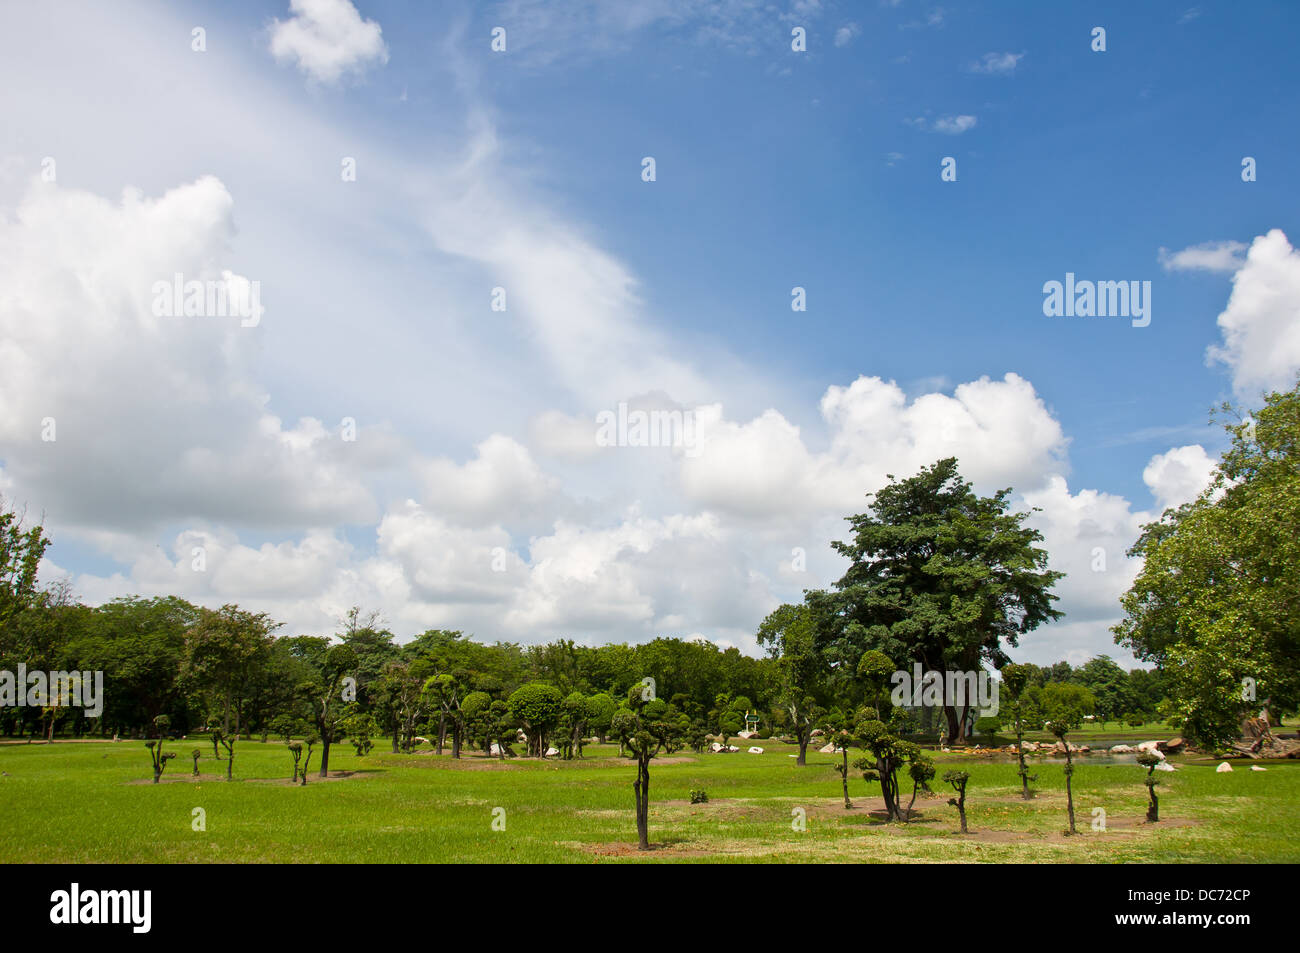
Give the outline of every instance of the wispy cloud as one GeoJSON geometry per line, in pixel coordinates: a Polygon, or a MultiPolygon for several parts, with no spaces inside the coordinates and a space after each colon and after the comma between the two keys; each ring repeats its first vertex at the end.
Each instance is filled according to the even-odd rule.
{"type": "Polygon", "coordinates": [[[371,66],[385,64],[388,59],[388,49],[383,40],[381,26],[375,20],[364,20],[350,0],[290,0],[291,18],[285,21],[275,20],[271,28],[270,51],[280,62],[294,62],[303,73],[318,82],[336,84],[345,73],[360,74],[371,66]]]}
{"type": "Polygon", "coordinates": [[[1014,72],[1019,62],[1025,54],[989,52],[969,67],[970,72],[991,75],[1009,75],[1014,72]]]}
{"type": "Polygon", "coordinates": [[[1238,271],[1245,262],[1244,253],[1248,246],[1240,241],[1230,241],[1207,242],[1171,253],[1167,248],[1161,247],[1158,251],[1158,259],[1165,271],[1181,271],[1202,270],[1223,273],[1230,273],[1238,271]]]}

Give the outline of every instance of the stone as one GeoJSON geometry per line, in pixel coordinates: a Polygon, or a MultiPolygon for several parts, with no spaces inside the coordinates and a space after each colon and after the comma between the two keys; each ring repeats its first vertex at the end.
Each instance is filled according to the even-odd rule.
{"type": "Polygon", "coordinates": [[[1159,741],[1145,741],[1137,745],[1137,751],[1153,751],[1158,750],[1160,743],[1159,741]]]}
{"type": "Polygon", "coordinates": [[[553,747],[548,747],[546,752],[546,756],[554,756],[560,754],[559,750],[553,747]]]}
{"type": "Polygon", "coordinates": [[[1226,761],[1219,764],[1216,769],[1216,773],[1229,773],[1233,771],[1232,766],[1226,761]]]}
{"type": "Polygon", "coordinates": [[[1126,744],[1119,744],[1112,746],[1109,750],[1111,754],[1123,754],[1134,753],[1135,749],[1131,746],[1126,744]]]}
{"type": "Polygon", "coordinates": [[[1173,772],[1177,770],[1173,765],[1166,761],[1160,761],[1153,766],[1154,770],[1166,772],[1173,772]]]}
{"type": "Polygon", "coordinates": [[[1267,769],[1261,766],[1253,765],[1249,770],[1257,772],[1262,772],[1267,769]]]}
{"type": "Polygon", "coordinates": [[[833,754],[836,750],[834,744],[828,744],[819,749],[819,753],[828,754],[833,754]]]}
{"type": "Polygon", "coordinates": [[[723,746],[718,742],[714,741],[710,746],[710,750],[714,753],[717,753],[721,751],[723,746]]]}
{"type": "Polygon", "coordinates": [[[748,749],[748,753],[753,754],[763,754],[765,750],[761,747],[753,746],[748,749]]]}
{"type": "Polygon", "coordinates": [[[501,746],[497,743],[493,742],[490,746],[490,750],[489,753],[493,756],[500,756],[502,752],[501,746]]]}

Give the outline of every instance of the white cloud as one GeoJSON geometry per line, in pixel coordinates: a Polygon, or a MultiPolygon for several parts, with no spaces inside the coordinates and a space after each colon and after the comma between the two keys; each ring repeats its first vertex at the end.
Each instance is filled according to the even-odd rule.
{"type": "Polygon", "coordinates": [[[291,18],[285,21],[275,20],[271,28],[270,51],[279,62],[294,62],[304,74],[322,83],[334,84],[346,73],[361,74],[370,66],[385,64],[389,57],[378,22],[364,19],[350,0],[290,0],[291,18]]]}
{"type": "Polygon", "coordinates": [[[839,28],[834,35],[833,43],[837,47],[844,47],[850,44],[861,32],[861,28],[857,23],[853,22],[839,28]]]}
{"type": "Polygon", "coordinates": [[[1289,389],[1295,385],[1297,373],[1300,369],[1300,253],[1295,250],[1281,230],[1275,229],[1253,240],[1243,264],[1233,277],[1233,288],[1226,309],[1217,317],[1224,341],[1207,349],[1207,362],[1225,364],[1231,369],[1234,389],[1242,399],[1257,397],[1260,390],[1289,389]]]}
{"type": "Polygon", "coordinates": [[[1158,259],[1163,268],[1168,271],[1178,271],[1201,270],[1230,273],[1239,269],[1244,262],[1243,252],[1248,248],[1244,243],[1233,241],[1206,242],[1171,253],[1162,246],[1158,251],[1158,259]]]}
{"type": "Polygon", "coordinates": [[[1026,54],[1001,53],[991,52],[985,54],[981,59],[970,66],[970,70],[976,73],[994,75],[1009,75],[1014,72],[1019,62],[1026,54]]]}
{"type": "Polygon", "coordinates": [[[943,116],[933,123],[932,129],[937,132],[950,135],[959,135],[975,127],[977,123],[977,117],[973,115],[943,116]]]}
{"type": "Polygon", "coordinates": [[[1155,498],[1157,511],[1163,512],[1167,508],[1175,508],[1185,503],[1193,501],[1209,485],[1218,462],[1210,457],[1200,444],[1174,448],[1164,453],[1153,456],[1143,472],[1143,479],[1155,498]]]}

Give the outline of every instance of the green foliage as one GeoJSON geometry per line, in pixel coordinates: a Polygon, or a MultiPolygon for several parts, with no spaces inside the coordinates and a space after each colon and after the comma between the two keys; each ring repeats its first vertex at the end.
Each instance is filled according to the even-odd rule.
{"type": "Polygon", "coordinates": [[[522,686],[512,693],[508,702],[510,713],[517,720],[528,739],[528,752],[531,757],[545,757],[550,733],[559,725],[563,710],[564,696],[554,686],[539,682],[533,682],[522,686]]]}
{"type": "Polygon", "coordinates": [[[707,803],[709,799],[707,793],[704,789],[692,789],[689,793],[691,804],[707,803]]]}

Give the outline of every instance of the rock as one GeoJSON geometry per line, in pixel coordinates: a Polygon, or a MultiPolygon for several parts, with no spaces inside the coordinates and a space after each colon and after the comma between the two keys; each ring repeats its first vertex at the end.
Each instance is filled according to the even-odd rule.
{"type": "Polygon", "coordinates": [[[743,739],[747,740],[753,737],[756,733],[756,732],[745,730],[747,731],[742,731],[737,734],[737,737],[743,739]]]}
{"type": "Polygon", "coordinates": [[[1087,754],[1091,752],[1090,746],[1082,745],[1076,749],[1079,753],[1083,754],[1087,754]]]}
{"type": "Polygon", "coordinates": [[[1154,770],[1166,772],[1173,772],[1177,770],[1173,765],[1166,761],[1159,761],[1153,766],[1154,770]]]}
{"type": "Polygon", "coordinates": [[[1184,747],[1185,743],[1184,739],[1180,736],[1176,736],[1161,744],[1162,750],[1171,751],[1177,751],[1184,747]]]}
{"type": "Polygon", "coordinates": [[[1261,772],[1267,769],[1261,766],[1254,765],[1249,769],[1252,771],[1256,771],[1261,772]]]}
{"type": "Polygon", "coordinates": [[[727,751],[732,753],[739,752],[739,748],[735,746],[728,746],[726,749],[727,751]]]}
{"type": "Polygon", "coordinates": [[[765,750],[761,747],[753,746],[748,749],[748,753],[753,754],[763,754],[765,750]]]}
{"type": "Polygon", "coordinates": [[[835,753],[835,746],[832,744],[828,744],[819,749],[819,753],[827,754],[831,754],[835,753]]]}
{"type": "Polygon", "coordinates": [[[716,753],[720,752],[722,749],[722,745],[716,741],[711,743],[709,747],[711,752],[716,753]]]}
{"type": "Polygon", "coordinates": [[[819,738],[824,736],[824,731],[821,729],[813,729],[810,734],[810,738],[819,738]]]}
{"type": "Polygon", "coordinates": [[[1232,766],[1226,761],[1219,764],[1216,769],[1216,773],[1229,773],[1233,771],[1232,766]]]}
{"type": "Polygon", "coordinates": [[[1112,746],[1109,750],[1111,754],[1123,754],[1134,753],[1135,749],[1133,747],[1126,744],[1119,744],[1112,746]]]}
{"type": "Polygon", "coordinates": [[[1158,750],[1161,743],[1158,741],[1146,741],[1137,745],[1137,751],[1154,751],[1158,750]]]}
{"type": "Polygon", "coordinates": [[[416,743],[430,743],[428,739],[420,736],[415,736],[412,740],[416,743]]]}
{"type": "Polygon", "coordinates": [[[546,756],[554,756],[560,754],[559,750],[553,747],[549,747],[546,751],[546,756]]]}
{"type": "Polygon", "coordinates": [[[493,742],[490,746],[489,754],[493,756],[500,756],[502,752],[501,746],[497,743],[493,742]]]}

